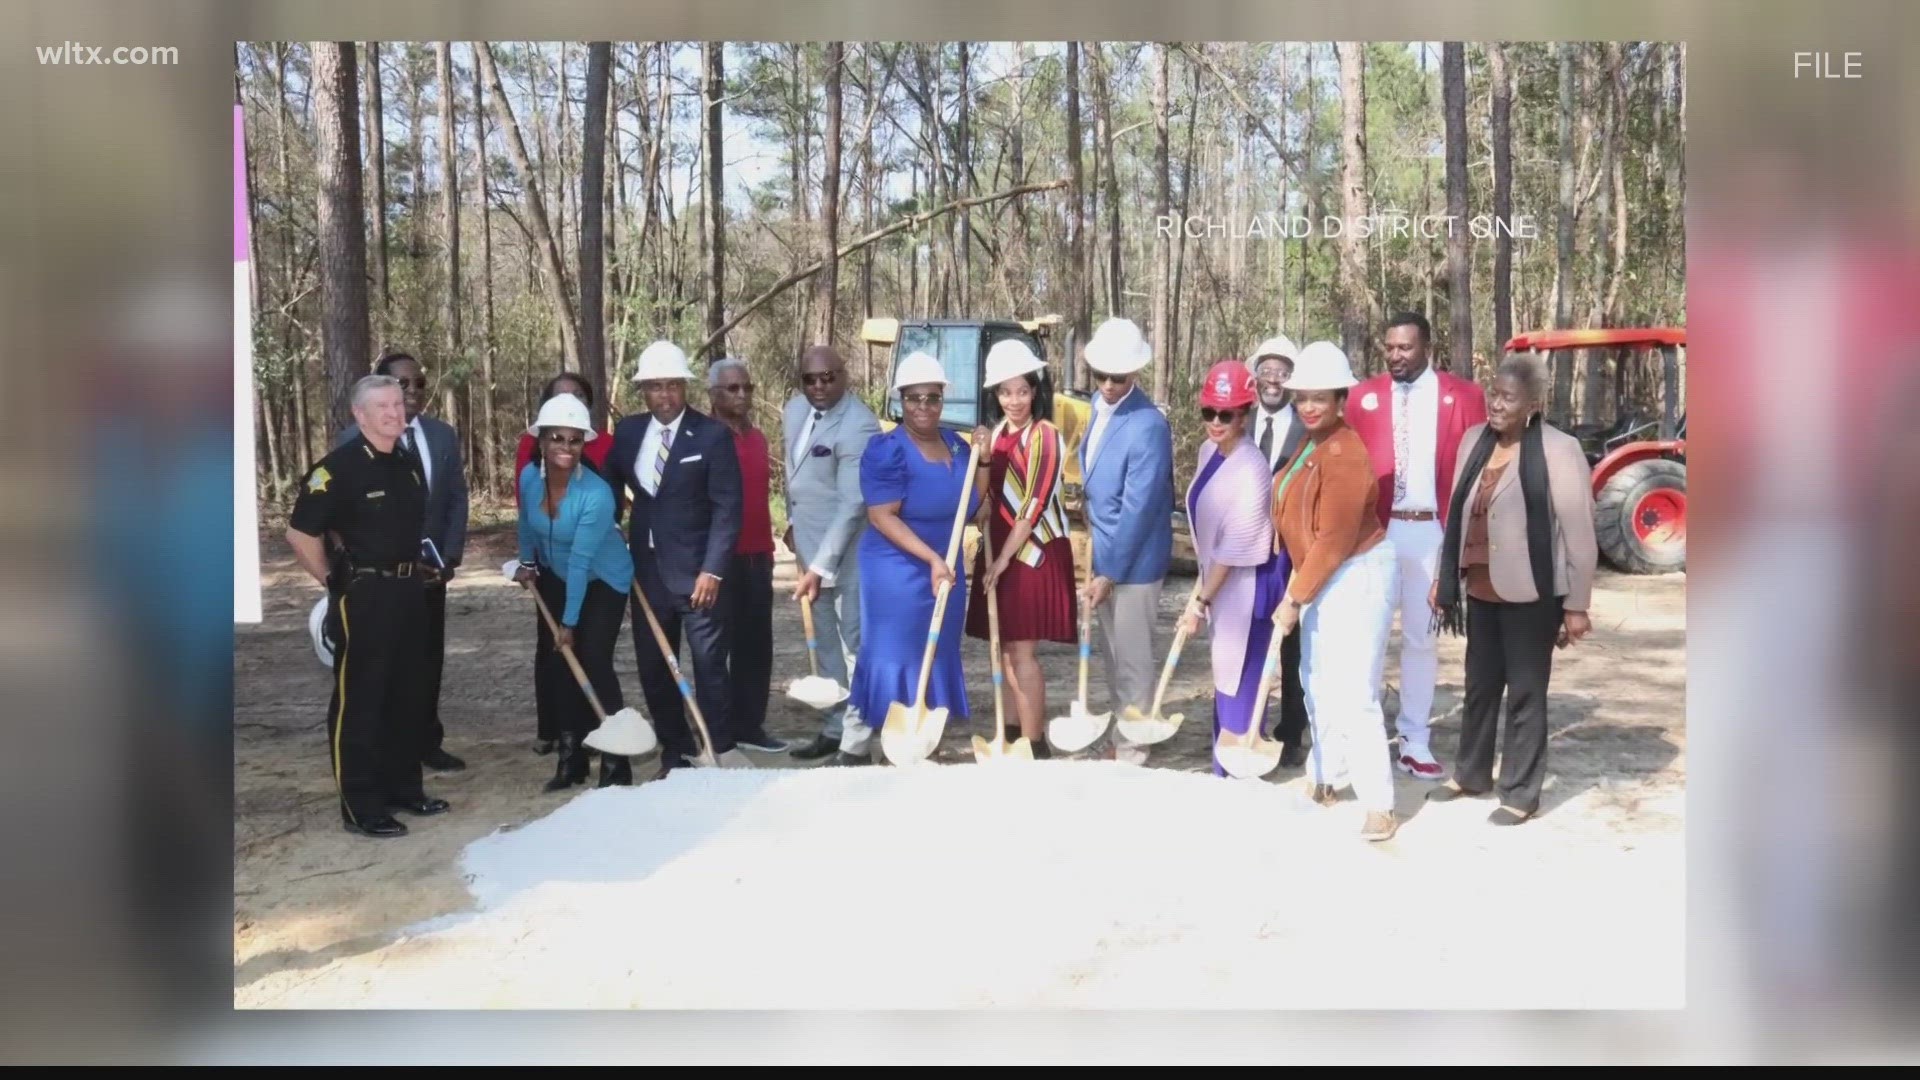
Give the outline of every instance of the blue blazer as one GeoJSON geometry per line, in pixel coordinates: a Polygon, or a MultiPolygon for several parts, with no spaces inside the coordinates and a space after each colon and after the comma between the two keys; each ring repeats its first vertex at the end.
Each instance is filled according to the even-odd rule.
{"type": "Polygon", "coordinates": [[[654,421],[650,412],[628,417],[616,424],[605,472],[610,484],[627,490],[631,499],[628,538],[636,575],[650,592],[661,586],[672,596],[690,596],[699,573],[724,577],[742,525],[743,486],[733,433],[725,424],[688,407],[673,441],[657,495],[647,496],[635,471],[635,460],[654,421]]]}
{"type": "Polygon", "coordinates": [[[1079,450],[1086,518],[1092,532],[1093,573],[1119,584],[1141,584],[1164,580],[1168,571],[1173,543],[1173,453],[1171,431],[1166,418],[1137,385],[1116,408],[1091,459],[1087,452],[1088,439],[1083,436],[1079,450]]]}
{"type": "Polygon", "coordinates": [[[545,510],[546,485],[537,462],[528,464],[519,478],[520,512],[518,531],[519,560],[524,564],[535,563],[566,581],[565,607],[558,620],[567,627],[576,627],[590,580],[599,580],[624,596],[633,580],[633,566],[628,549],[620,543],[613,491],[604,480],[588,468],[577,468],[554,518],[549,518],[545,510]]]}

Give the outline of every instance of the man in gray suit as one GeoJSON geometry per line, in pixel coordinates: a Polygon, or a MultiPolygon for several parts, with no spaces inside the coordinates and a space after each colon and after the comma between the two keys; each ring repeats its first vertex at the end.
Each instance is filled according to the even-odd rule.
{"type": "MultiPolygon", "coordinates": [[[[858,654],[860,623],[856,543],[866,525],[866,510],[860,490],[860,462],[870,440],[881,431],[875,415],[850,389],[843,359],[828,345],[808,348],[800,363],[801,392],[786,403],[783,420],[786,507],[789,524],[782,540],[796,554],[801,574],[794,596],[812,600],[820,673],[844,686],[849,685],[847,661],[858,654]]],[[[823,730],[812,742],[793,751],[791,757],[807,762],[837,754],[847,708],[844,704],[827,714],[823,730]]]]}
{"type": "MultiPolygon", "coordinates": [[[[421,460],[428,489],[423,541],[430,542],[445,567],[425,590],[428,614],[422,662],[426,717],[423,725],[422,765],[441,772],[465,769],[465,761],[443,749],[444,731],[438,712],[445,634],[446,585],[461,562],[469,515],[469,499],[457,432],[452,426],[425,414],[428,385],[423,366],[412,355],[393,351],[375,363],[372,374],[390,376],[401,384],[407,420],[400,444],[421,460]]],[[[358,436],[358,425],[349,425],[336,442],[337,447],[358,436]]]]}

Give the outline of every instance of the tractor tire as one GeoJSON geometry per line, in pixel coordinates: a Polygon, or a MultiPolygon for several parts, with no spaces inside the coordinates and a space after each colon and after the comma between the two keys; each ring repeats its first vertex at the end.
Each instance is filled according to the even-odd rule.
{"type": "Polygon", "coordinates": [[[1665,457],[1634,462],[1612,475],[1595,498],[1595,519],[1598,547],[1609,563],[1625,572],[1635,574],[1661,574],[1686,570],[1686,465],[1681,461],[1665,457]]]}

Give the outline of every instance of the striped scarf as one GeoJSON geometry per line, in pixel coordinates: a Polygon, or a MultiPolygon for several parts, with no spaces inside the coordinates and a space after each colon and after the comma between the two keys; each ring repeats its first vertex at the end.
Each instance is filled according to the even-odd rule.
{"type": "Polygon", "coordinates": [[[1010,451],[1000,499],[996,511],[1009,526],[1021,519],[1032,521],[1033,527],[1028,539],[1014,555],[1016,560],[1031,568],[1041,565],[1044,545],[1068,534],[1068,523],[1058,495],[1064,467],[1063,443],[1059,431],[1048,421],[1034,420],[1019,434],[1010,451]]]}

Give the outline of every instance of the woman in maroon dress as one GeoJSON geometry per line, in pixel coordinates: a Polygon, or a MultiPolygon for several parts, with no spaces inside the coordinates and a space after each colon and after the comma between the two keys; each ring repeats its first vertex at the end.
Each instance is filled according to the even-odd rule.
{"type": "Polygon", "coordinates": [[[1031,743],[1038,758],[1050,756],[1045,737],[1047,711],[1042,670],[1035,654],[1036,641],[1077,643],[1077,600],[1073,554],[1060,494],[1065,453],[1064,440],[1051,421],[1051,391],[1043,375],[1047,366],[1022,343],[1011,339],[994,344],[987,357],[987,388],[996,392],[975,435],[976,445],[991,446],[991,455],[980,462],[988,474],[977,481],[990,496],[983,504],[995,560],[984,567],[985,544],[977,561],[967,619],[968,636],[987,640],[989,629],[984,587],[996,587],[1001,651],[1007,691],[1021,732],[1031,743]]]}

